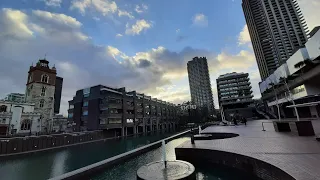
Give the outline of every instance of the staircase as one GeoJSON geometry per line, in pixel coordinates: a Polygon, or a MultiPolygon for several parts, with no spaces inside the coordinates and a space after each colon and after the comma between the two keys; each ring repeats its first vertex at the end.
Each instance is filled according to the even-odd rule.
{"type": "Polygon", "coordinates": [[[266,112],[268,116],[274,119],[278,119],[278,117],[274,114],[271,112],[266,112]]]}
{"type": "Polygon", "coordinates": [[[266,119],[270,119],[270,117],[265,113],[257,109],[256,108],[256,112],[262,116],[266,119]]]}

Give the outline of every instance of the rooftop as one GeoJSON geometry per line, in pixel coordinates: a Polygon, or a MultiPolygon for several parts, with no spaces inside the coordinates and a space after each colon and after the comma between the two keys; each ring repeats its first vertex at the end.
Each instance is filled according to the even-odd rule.
{"type": "Polygon", "coordinates": [[[219,76],[218,79],[223,78],[234,76],[239,75],[243,75],[247,74],[242,72],[241,73],[233,72],[231,73],[224,74],[219,76]]]}

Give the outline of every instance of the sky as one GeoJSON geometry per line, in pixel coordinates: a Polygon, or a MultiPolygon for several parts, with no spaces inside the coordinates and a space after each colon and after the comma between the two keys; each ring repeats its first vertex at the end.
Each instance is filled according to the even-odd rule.
{"type": "MultiPolygon", "coordinates": [[[[0,0],[0,99],[12,92],[24,93],[28,70],[30,65],[45,57],[49,61],[51,66],[55,65],[58,75],[64,78],[61,107],[60,112],[66,115],[68,107],[68,101],[72,99],[77,90],[99,84],[114,87],[126,87],[127,91],[133,90],[173,103],[179,103],[190,100],[190,95],[187,71],[187,62],[196,56],[200,57],[207,56],[211,82],[216,109],[218,106],[216,80],[219,75],[232,72],[249,72],[255,98],[260,98],[258,83],[261,81],[241,5],[241,0],[96,0],[0,0]]],[[[320,0],[298,0],[300,6],[310,29],[320,24],[320,20],[316,15],[320,5],[320,0]]]]}

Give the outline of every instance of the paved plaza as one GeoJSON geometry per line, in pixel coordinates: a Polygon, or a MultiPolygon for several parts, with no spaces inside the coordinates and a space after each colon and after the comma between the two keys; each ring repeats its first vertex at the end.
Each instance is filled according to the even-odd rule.
{"type": "MultiPolygon", "coordinates": [[[[298,180],[311,180],[320,179],[320,142],[316,141],[315,137],[301,137],[288,133],[275,132],[273,125],[270,120],[261,120],[257,121],[249,121],[247,126],[242,125],[236,126],[212,126],[208,127],[202,131],[207,133],[212,132],[221,132],[236,133],[240,135],[234,138],[214,140],[197,140],[193,146],[189,141],[179,146],[178,148],[194,148],[218,150],[239,154],[251,157],[264,161],[279,168],[298,180]],[[265,122],[264,127],[266,131],[262,131],[262,122],[265,122]]],[[[312,121],[314,128],[316,134],[320,135],[320,120],[312,121]]]]}

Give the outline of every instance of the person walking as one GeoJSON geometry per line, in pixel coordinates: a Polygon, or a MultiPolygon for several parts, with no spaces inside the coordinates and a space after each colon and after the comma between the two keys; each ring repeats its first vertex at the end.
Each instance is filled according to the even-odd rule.
{"type": "Polygon", "coordinates": [[[242,116],[243,122],[245,125],[246,127],[247,123],[247,120],[244,116],[243,118],[242,116]]]}
{"type": "Polygon", "coordinates": [[[233,121],[235,126],[239,125],[238,124],[237,121],[239,118],[239,114],[237,110],[233,117],[233,121]]]}

